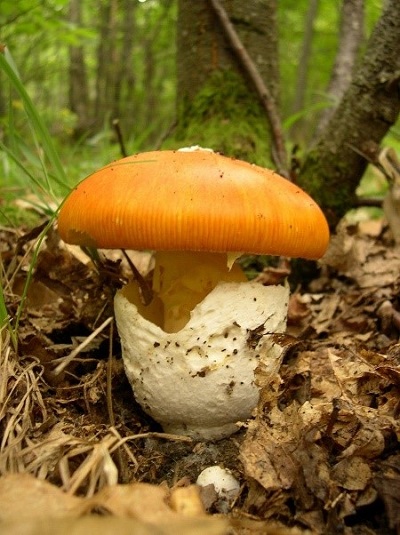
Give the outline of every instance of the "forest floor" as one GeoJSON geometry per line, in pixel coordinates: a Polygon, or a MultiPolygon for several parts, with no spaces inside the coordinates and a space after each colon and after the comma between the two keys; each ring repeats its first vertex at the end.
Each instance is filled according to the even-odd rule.
{"type": "MultiPolygon", "coordinates": [[[[341,226],[321,264],[318,277],[292,293],[289,309],[288,332],[282,339],[286,354],[278,376],[259,379],[263,388],[255,417],[227,440],[198,443],[186,437],[167,435],[138,408],[124,373],[118,338],[112,319],[112,294],[128,275],[115,252],[98,272],[79,249],[64,246],[53,230],[40,247],[22,315],[18,319],[18,350],[7,328],[0,337],[0,532],[6,534],[122,533],[149,534],[321,534],[338,533],[359,535],[400,533],[400,295],[400,247],[394,247],[381,220],[341,226]],[[193,485],[202,469],[216,464],[228,468],[240,483],[240,493],[232,500],[222,499],[209,487],[200,492],[193,485]]],[[[16,318],[34,253],[37,234],[1,227],[0,238],[5,293],[10,314],[16,318]]],[[[265,284],[276,271],[267,268],[259,277],[265,284]]],[[[146,263],[145,254],[135,260],[146,263]]]]}

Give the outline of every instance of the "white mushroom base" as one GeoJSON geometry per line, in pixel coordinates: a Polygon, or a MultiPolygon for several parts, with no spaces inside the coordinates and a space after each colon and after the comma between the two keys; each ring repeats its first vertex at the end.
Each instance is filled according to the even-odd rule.
{"type": "Polygon", "coordinates": [[[239,283],[220,283],[191,313],[191,318],[184,328],[175,333],[166,333],[161,328],[142,317],[135,306],[119,291],[115,298],[115,315],[122,346],[122,352],[127,376],[132,386],[135,397],[146,413],[162,425],[164,432],[187,435],[200,440],[214,440],[228,436],[238,429],[237,423],[250,418],[259,398],[259,389],[255,380],[255,371],[258,366],[263,370],[263,375],[276,372],[280,366],[282,358],[282,349],[273,339],[272,333],[285,332],[289,292],[288,288],[281,286],[264,286],[255,282],[239,283]]]}

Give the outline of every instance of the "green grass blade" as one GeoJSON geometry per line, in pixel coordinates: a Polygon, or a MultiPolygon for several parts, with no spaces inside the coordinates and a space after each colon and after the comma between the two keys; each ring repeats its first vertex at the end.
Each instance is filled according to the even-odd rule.
{"type": "MultiPolygon", "coordinates": [[[[46,126],[42,120],[23,84],[20,78],[11,55],[5,46],[0,55],[0,68],[4,71],[12,85],[20,97],[24,105],[33,134],[39,145],[43,150],[54,172],[57,182],[65,187],[67,193],[69,191],[67,177],[62,164],[46,126]]],[[[51,182],[48,174],[46,165],[42,161],[42,168],[46,178],[46,185],[49,193],[55,198],[51,182]]]]}

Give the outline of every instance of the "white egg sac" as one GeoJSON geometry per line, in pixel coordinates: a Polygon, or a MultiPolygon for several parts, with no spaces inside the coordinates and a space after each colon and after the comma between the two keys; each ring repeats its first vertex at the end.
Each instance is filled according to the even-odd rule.
{"type": "Polygon", "coordinates": [[[166,333],[159,327],[141,316],[136,307],[119,291],[115,298],[115,312],[117,325],[121,340],[123,358],[127,376],[132,386],[136,400],[149,415],[162,425],[165,432],[188,435],[199,440],[215,440],[228,436],[238,429],[238,423],[246,421],[251,416],[259,398],[259,388],[255,381],[255,369],[260,366],[264,375],[278,371],[282,358],[282,348],[274,342],[272,334],[285,332],[289,292],[288,288],[281,286],[264,286],[256,282],[239,283],[221,283],[195,307],[186,326],[176,333],[166,333]]]}

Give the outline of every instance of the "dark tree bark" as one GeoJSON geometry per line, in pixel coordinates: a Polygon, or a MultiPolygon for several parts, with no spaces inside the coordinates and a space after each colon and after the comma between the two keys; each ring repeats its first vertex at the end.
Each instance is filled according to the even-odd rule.
{"type": "Polygon", "coordinates": [[[336,107],[341,98],[349,86],[352,78],[353,72],[359,53],[360,47],[363,41],[364,34],[363,30],[364,16],[364,0],[343,0],[341,14],[338,49],[331,77],[327,91],[327,95],[333,103],[332,107],[328,108],[322,115],[317,128],[317,138],[326,126],[336,107]]]}
{"type": "MultiPolygon", "coordinates": [[[[178,97],[183,100],[187,98],[191,101],[206,82],[211,72],[216,69],[232,68],[243,74],[207,0],[200,0],[196,2],[188,2],[184,0],[179,0],[178,31],[178,97]]],[[[276,0],[256,0],[249,4],[236,0],[228,2],[221,2],[235,25],[243,44],[256,63],[258,69],[274,98],[278,100],[279,90],[279,74],[278,65],[276,60],[278,47],[277,39],[276,0]]]]}
{"type": "Polygon", "coordinates": [[[368,42],[364,56],[347,90],[316,145],[308,153],[299,175],[299,182],[320,204],[325,211],[332,227],[336,225],[338,221],[354,204],[355,191],[368,163],[362,155],[367,149],[370,143],[380,144],[382,139],[397,119],[400,111],[399,85],[400,75],[400,2],[396,0],[387,0],[384,10],[368,42]]]}
{"type": "MultiPolygon", "coordinates": [[[[179,0],[178,5],[177,57],[178,139],[182,139],[184,144],[203,144],[226,153],[254,161],[259,159],[259,154],[263,151],[265,164],[271,162],[269,155],[271,146],[269,129],[267,117],[249,77],[240,62],[224,32],[220,22],[208,0],[200,0],[193,2],[179,0]],[[261,148],[255,146],[261,142],[259,137],[264,137],[261,148]],[[252,133],[249,125],[254,125],[252,133]]],[[[255,0],[249,3],[238,0],[225,1],[221,3],[247,52],[250,56],[275,102],[279,100],[279,78],[277,46],[276,0],[255,0]]]]}
{"type": "MultiPolygon", "coordinates": [[[[89,94],[86,69],[83,46],[69,46],[69,109],[77,115],[77,123],[75,127],[75,135],[80,136],[88,132],[90,125],[89,94]]],[[[70,0],[69,13],[69,21],[76,26],[82,26],[82,12],[80,0],[70,0]]]]}

